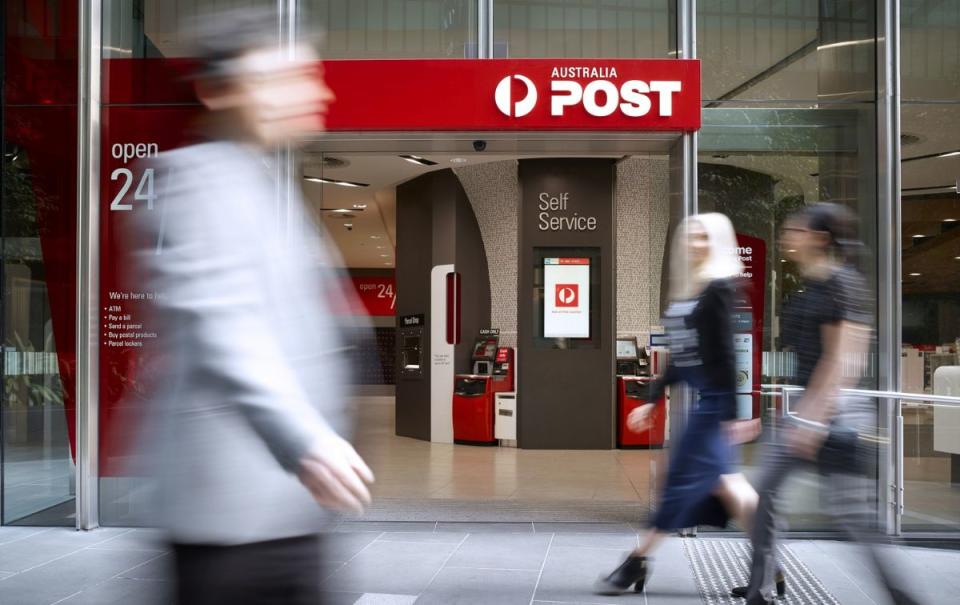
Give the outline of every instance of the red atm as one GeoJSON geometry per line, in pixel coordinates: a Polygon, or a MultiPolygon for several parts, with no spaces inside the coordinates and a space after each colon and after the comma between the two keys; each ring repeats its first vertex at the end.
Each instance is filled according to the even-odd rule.
{"type": "Polygon", "coordinates": [[[454,443],[473,445],[497,445],[494,435],[495,394],[499,392],[513,392],[515,383],[514,351],[511,347],[498,347],[499,337],[494,335],[482,335],[475,343],[472,359],[473,373],[457,375],[455,379],[452,409],[454,437],[454,443]]]}
{"type": "Polygon", "coordinates": [[[618,376],[618,447],[623,448],[657,449],[662,447],[665,439],[666,409],[664,397],[661,397],[653,412],[651,429],[636,433],[627,428],[626,421],[631,411],[649,402],[646,398],[649,385],[654,379],[646,376],[618,376]]]}
{"type": "Polygon", "coordinates": [[[666,416],[666,408],[663,396],[653,412],[651,429],[638,433],[633,432],[627,426],[627,418],[633,410],[647,403],[647,392],[653,377],[639,375],[641,368],[636,339],[617,339],[617,381],[618,425],[617,442],[619,448],[659,448],[663,446],[665,438],[666,416]]]}

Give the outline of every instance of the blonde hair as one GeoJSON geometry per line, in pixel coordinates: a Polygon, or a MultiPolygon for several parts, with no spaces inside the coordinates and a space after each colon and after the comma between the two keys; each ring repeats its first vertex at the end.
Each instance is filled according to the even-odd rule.
{"type": "Polygon", "coordinates": [[[672,244],[670,268],[670,300],[690,298],[700,293],[711,280],[726,279],[738,277],[742,272],[744,267],[740,259],[735,231],[728,217],[720,213],[707,213],[690,216],[684,219],[676,229],[672,244]],[[687,255],[687,234],[694,223],[703,229],[706,234],[709,250],[707,257],[697,268],[691,267],[687,255]]]}

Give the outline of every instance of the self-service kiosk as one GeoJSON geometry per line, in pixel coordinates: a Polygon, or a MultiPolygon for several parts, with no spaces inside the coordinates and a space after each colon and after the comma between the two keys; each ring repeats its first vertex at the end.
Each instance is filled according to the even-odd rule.
{"type": "Polygon", "coordinates": [[[510,347],[498,347],[494,361],[493,369],[492,373],[494,386],[494,392],[515,392],[515,350],[510,347]]]}
{"type": "Polygon", "coordinates": [[[424,343],[423,344],[424,314],[403,316],[399,318],[398,340],[399,350],[399,372],[401,377],[408,378],[422,378],[423,351],[424,343]]]}
{"type": "Polygon", "coordinates": [[[455,443],[475,445],[496,445],[495,428],[496,398],[498,393],[513,393],[515,388],[515,374],[514,351],[511,347],[499,347],[499,337],[495,335],[482,335],[477,340],[474,346],[471,360],[473,373],[456,375],[455,379],[452,411],[454,438],[455,443]]]}
{"type": "Polygon", "coordinates": [[[663,396],[653,411],[651,428],[636,434],[628,428],[626,422],[629,415],[633,410],[647,403],[650,384],[654,378],[642,370],[650,368],[648,364],[641,365],[641,359],[648,356],[640,355],[635,338],[617,339],[617,382],[618,420],[617,442],[619,448],[662,448],[665,439],[666,419],[666,408],[663,396]]]}

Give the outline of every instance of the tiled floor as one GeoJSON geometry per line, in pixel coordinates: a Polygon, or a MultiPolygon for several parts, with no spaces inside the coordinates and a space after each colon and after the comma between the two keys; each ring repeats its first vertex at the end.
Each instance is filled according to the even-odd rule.
{"type": "MultiPolygon", "coordinates": [[[[358,418],[357,448],[378,475],[373,489],[376,502],[366,516],[368,520],[422,521],[449,520],[503,521],[639,522],[646,518],[656,494],[656,484],[666,470],[667,450],[521,450],[513,448],[481,447],[431,443],[394,435],[394,399],[390,397],[359,397],[355,399],[358,418]]],[[[960,489],[944,481],[907,481],[905,526],[915,529],[944,529],[955,531],[960,527],[960,489]]],[[[811,473],[798,473],[790,478],[782,493],[792,529],[825,530],[818,477],[811,473]]],[[[743,460],[753,460],[757,446],[748,446],[742,450],[743,460]]],[[[754,469],[744,466],[749,477],[754,469]]]]}
{"type": "Polygon", "coordinates": [[[357,448],[377,474],[378,480],[374,488],[377,498],[410,498],[496,500],[558,500],[587,502],[646,501],[650,496],[650,463],[660,457],[661,452],[637,450],[571,451],[520,450],[513,448],[481,447],[431,443],[394,435],[394,399],[387,397],[357,398],[358,422],[357,448]]]}
{"type": "MultiPolygon", "coordinates": [[[[638,542],[632,528],[616,524],[502,524],[375,523],[349,522],[328,536],[323,566],[318,578],[329,604],[439,604],[539,605],[554,604],[703,604],[685,549],[685,541],[711,538],[668,539],[657,554],[646,594],[617,597],[593,596],[591,586],[596,577],[616,565],[625,552],[638,542]]],[[[0,528],[0,603],[7,605],[157,605],[171,602],[170,556],[158,533],[148,530],[104,529],[82,534],[66,529],[12,528],[0,528]]],[[[851,545],[832,542],[790,541],[789,547],[843,605],[879,605],[887,603],[874,574],[851,545]]],[[[898,547],[899,568],[925,595],[929,604],[949,602],[960,589],[960,552],[898,547]]]]}

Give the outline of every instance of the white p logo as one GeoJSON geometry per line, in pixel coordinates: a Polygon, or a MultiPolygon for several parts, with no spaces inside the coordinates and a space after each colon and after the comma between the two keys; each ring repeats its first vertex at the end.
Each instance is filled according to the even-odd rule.
{"type": "Polygon", "coordinates": [[[515,117],[521,117],[530,113],[533,109],[537,101],[537,90],[533,82],[525,76],[516,73],[516,75],[504,77],[498,84],[495,91],[495,101],[498,108],[504,115],[515,117]],[[514,78],[524,84],[527,92],[524,98],[514,103],[512,101],[512,82],[514,78]]]}

